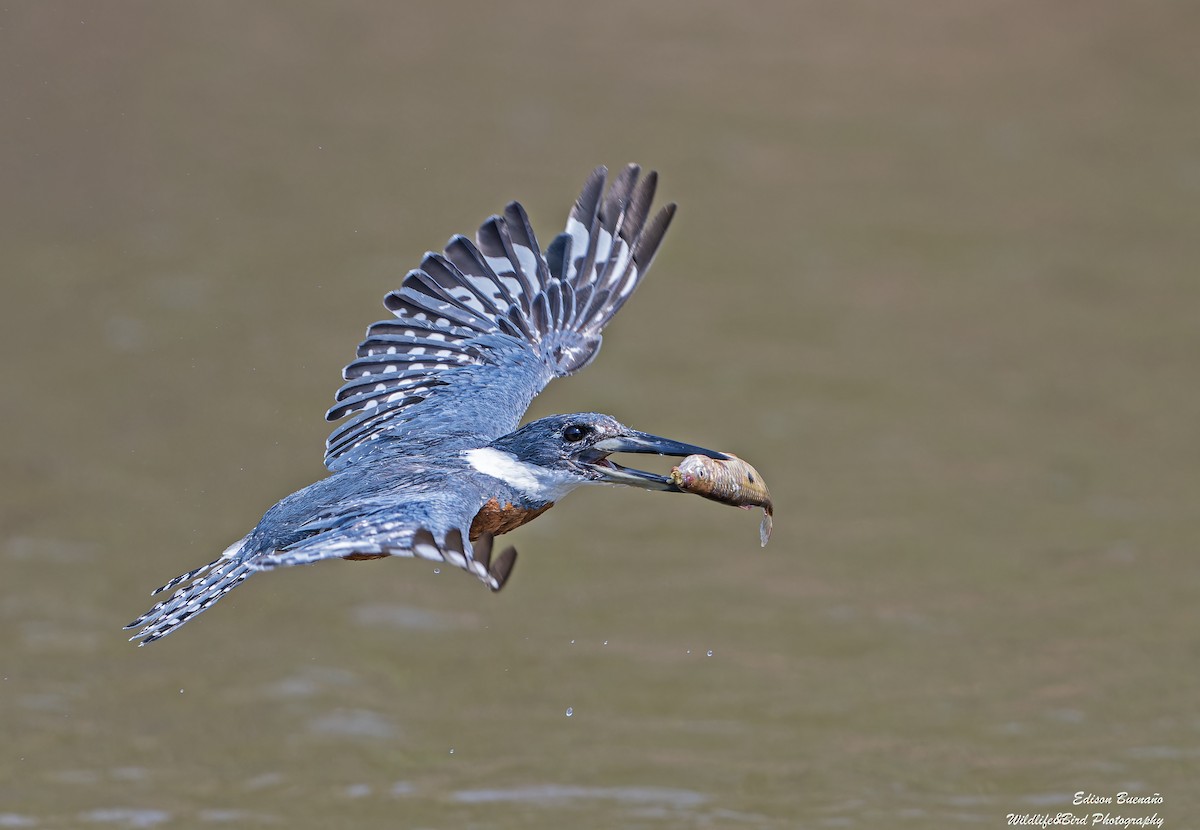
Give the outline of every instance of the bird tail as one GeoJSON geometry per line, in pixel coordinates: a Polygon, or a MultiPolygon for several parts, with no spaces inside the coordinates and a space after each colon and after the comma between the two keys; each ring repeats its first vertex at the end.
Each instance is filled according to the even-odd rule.
{"type": "Polygon", "coordinates": [[[243,538],[232,545],[214,561],[176,577],[152,592],[152,597],[180,586],[171,597],[156,604],[145,613],[123,628],[127,630],[142,627],[129,640],[141,640],[139,647],[153,642],[171,633],[193,617],[209,608],[255,571],[241,554],[247,539],[243,538]]]}

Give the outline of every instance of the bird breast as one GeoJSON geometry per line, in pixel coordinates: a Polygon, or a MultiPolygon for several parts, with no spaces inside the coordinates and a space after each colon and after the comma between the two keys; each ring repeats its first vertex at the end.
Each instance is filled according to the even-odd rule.
{"type": "Polygon", "coordinates": [[[553,506],[553,501],[536,508],[523,508],[508,502],[501,504],[500,500],[494,497],[487,500],[473,519],[469,531],[469,537],[472,542],[479,538],[483,533],[498,535],[509,532],[531,521],[553,506]]]}

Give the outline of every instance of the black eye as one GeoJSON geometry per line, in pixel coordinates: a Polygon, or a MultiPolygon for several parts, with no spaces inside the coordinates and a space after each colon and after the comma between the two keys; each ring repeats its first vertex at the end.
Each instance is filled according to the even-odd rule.
{"type": "Polygon", "coordinates": [[[587,427],[579,425],[569,425],[563,431],[563,438],[569,442],[577,442],[581,440],[588,434],[589,430],[587,427]]]}

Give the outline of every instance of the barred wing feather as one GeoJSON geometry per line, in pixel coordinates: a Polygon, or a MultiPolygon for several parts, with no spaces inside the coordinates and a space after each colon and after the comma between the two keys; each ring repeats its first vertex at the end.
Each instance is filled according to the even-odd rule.
{"type": "Polygon", "coordinates": [[[414,430],[464,442],[493,439],[515,429],[533,397],[553,378],[570,374],[589,364],[600,350],[602,329],[633,292],[652,261],[676,209],[670,203],[647,222],[657,183],[654,171],[642,176],[638,165],[629,165],[617,175],[605,195],[606,167],[593,170],[570,213],[565,230],[554,239],[543,256],[524,208],[515,201],[481,225],[474,242],[462,235],[451,238],[442,253],[431,252],[383,302],[395,317],[370,326],[354,360],[343,371],[345,381],[326,419],[349,418],[333,430],[327,442],[325,464],[332,470],[340,470],[373,451],[379,438],[400,438],[414,430]]]}

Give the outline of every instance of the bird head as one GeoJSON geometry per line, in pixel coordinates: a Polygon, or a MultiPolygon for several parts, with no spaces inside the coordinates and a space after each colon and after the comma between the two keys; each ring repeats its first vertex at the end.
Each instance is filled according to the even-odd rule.
{"type": "Polygon", "coordinates": [[[627,485],[653,490],[678,491],[678,487],[665,476],[619,465],[608,457],[614,453],[639,453],[683,457],[696,454],[718,459],[728,459],[724,453],[630,429],[610,416],[597,413],[578,413],[542,418],[494,441],[490,448],[512,455],[517,462],[580,483],[603,483],[627,485]]]}

